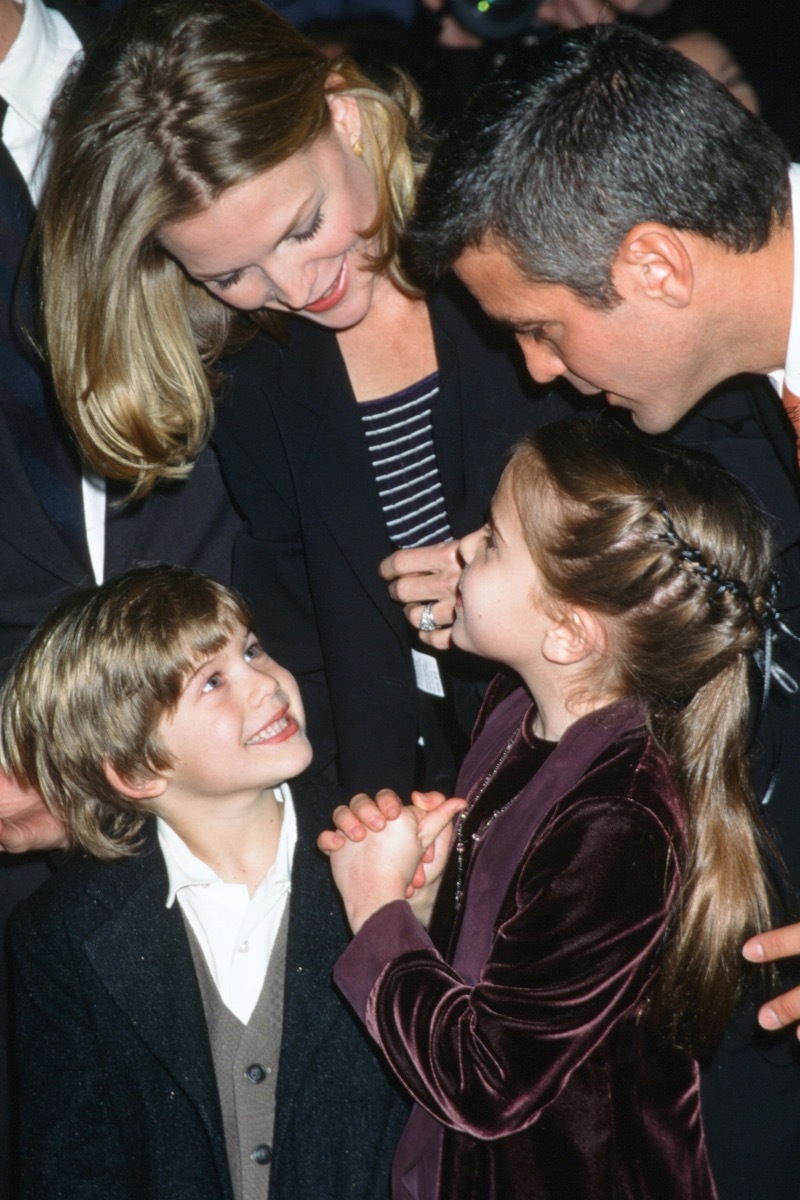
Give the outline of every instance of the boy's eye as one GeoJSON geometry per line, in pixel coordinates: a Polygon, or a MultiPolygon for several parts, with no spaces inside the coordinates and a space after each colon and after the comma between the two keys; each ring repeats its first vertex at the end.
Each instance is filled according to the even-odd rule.
{"type": "Polygon", "coordinates": [[[219,673],[215,673],[207,678],[202,687],[202,692],[211,692],[221,686],[222,682],[222,677],[219,673]]]}
{"type": "Polygon", "coordinates": [[[247,646],[244,653],[245,660],[249,662],[263,655],[263,650],[258,642],[254,642],[247,646]]]}

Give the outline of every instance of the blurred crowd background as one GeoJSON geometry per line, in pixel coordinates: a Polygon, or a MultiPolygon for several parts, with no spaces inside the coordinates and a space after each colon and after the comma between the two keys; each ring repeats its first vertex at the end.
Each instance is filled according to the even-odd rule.
{"type": "MultiPolygon", "coordinates": [[[[401,66],[414,77],[424,93],[427,122],[432,129],[441,129],[462,106],[466,96],[516,44],[546,37],[552,30],[600,20],[627,20],[674,44],[731,87],[744,104],[756,108],[785,141],[795,159],[800,158],[800,89],[795,81],[800,51],[800,14],[795,0],[618,0],[617,4],[595,0],[276,0],[271,6],[335,54],[346,47],[363,67],[378,78],[391,65],[401,66]]],[[[86,0],[91,6],[114,10],[134,0],[86,0]]]]}

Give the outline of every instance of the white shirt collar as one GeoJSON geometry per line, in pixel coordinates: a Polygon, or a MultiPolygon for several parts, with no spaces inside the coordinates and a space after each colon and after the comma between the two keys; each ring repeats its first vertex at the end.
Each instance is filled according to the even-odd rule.
{"type": "Polygon", "coordinates": [[[48,117],[56,86],[76,52],[81,49],[80,40],[62,14],[45,7],[41,0],[26,0],[21,28],[17,37],[0,66],[0,92],[11,107],[30,124],[43,130],[48,117]]]}
{"type": "Polygon", "coordinates": [[[43,139],[53,100],[67,67],[81,48],[80,40],[64,16],[58,11],[48,8],[39,0],[26,0],[21,28],[0,67],[0,94],[8,102],[8,110],[3,127],[3,139],[35,198],[40,190],[41,174],[40,158],[43,139]]]}
{"type": "MultiPolygon", "coordinates": [[[[168,878],[168,891],[166,907],[173,907],[178,891],[182,888],[206,887],[210,884],[223,882],[213,869],[192,853],[184,841],[160,816],[157,820],[157,829],[160,847],[165,860],[168,878]]],[[[297,825],[292,795],[288,784],[284,783],[274,789],[276,799],[283,804],[283,820],[274,864],[256,891],[256,895],[268,882],[270,887],[283,887],[290,890],[292,860],[297,839],[297,825]]]]}
{"type": "Polygon", "coordinates": [[[793,394],[800,395],[800,164],[792,164],[790,171],[790,180],[792,196],[793,248],[794,252],[793,303],[786,363],[786,384],[793,394]]]}

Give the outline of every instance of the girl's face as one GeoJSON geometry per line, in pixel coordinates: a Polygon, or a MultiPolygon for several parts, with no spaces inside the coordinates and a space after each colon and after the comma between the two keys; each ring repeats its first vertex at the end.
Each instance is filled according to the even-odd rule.
{"type": "Polygon", "coordinates": [[[502,480],[492,504],[488,524],[460,540],[459,551],[464,563],[456,601],[456,618],[453,630],[453,643],[464,649],[497,661],[517,671],[532,691],[539,675],[545,638],[554,621],[544,608],[544,591],[539,574],[523,536],[520,520],[508,485],[502,480]]]}
{"type": "Polygon", "coordinates": [[[238,309],[255,310],[265,307],[282,312],[293,312],[337,331],[356,325],[369,312],[376,280],[375,274],[366,269],[366,254],[375,249],[376,238],[365,241],[360,232],[372,225],[378,206],[377,188],[364,161],[352,150],[362,128],[357,101],[344,95],[329,98],[332,126],[306,149],[260,175],[231,187],[199,214],[166,226],[159,231],[160,244],[212,295],[238,309]]]}

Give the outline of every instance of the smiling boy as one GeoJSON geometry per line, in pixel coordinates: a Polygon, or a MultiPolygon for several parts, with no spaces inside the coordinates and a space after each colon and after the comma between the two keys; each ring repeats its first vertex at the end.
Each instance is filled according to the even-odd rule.
{"type": "Polygon", "coordinates": [[[177,567],[146,567],[66,601],[36,633],[1,694],[3,762],[25,783],[37,787],[66,828],[76,855],[13,918],[19,1084],[20,1197],[29,1200],[58,1196],[166,1200],[337,1199],[387,1195],[388,1163],[406,1111],[355,1023],[332,990],[330,968],[347,941],[347,928],[313,839],[341,796],[321,780],[295,780],[311,761],[300,696],[294,678],[266,655],[250,630],[249,613],[237,596],[211,580],[177,567]],[[372,1133],[349,1146],[353,1120],[360,1109],[369,1110],[372,1133]]]}

